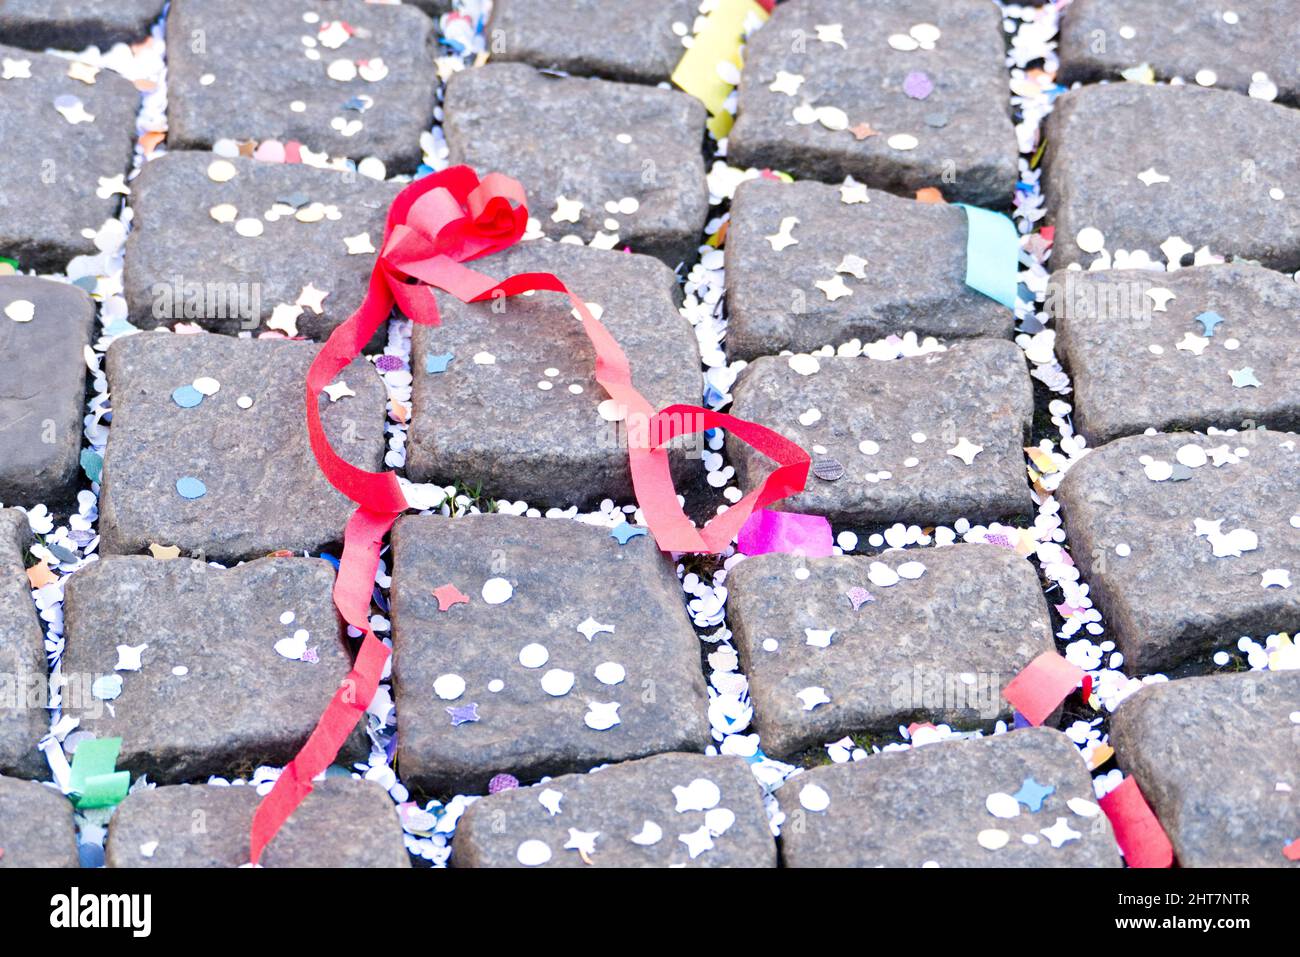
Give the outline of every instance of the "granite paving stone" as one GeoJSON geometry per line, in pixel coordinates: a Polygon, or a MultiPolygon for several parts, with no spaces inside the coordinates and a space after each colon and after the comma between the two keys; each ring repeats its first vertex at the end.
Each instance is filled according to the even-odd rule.
{"type": "MultiPolygon", "coordinates": [[[[249,774],[260,765],[284,765],[305,740],[351,664],[331,598],[334,574],[327,561],[297,558],[265,558],[226,570],[187,558],[164,560],[143,556],[109,556],[79,571],[67,581],[65,607],[64,712],[80,719],[79,730],[123,740],[117,767],[162,783],[201,780],[211,774],[249,774]]],[[[364,759],[367,750],[358,732],[345,749],[352,759],[364,759]]]]}
{"type": "MultiPolygon", "coordinates": [[[[601,411],[608,396],[595,379],[595,352],[565,296],[540,292],[534,296],[465,305],[450,295],[438,295],[444,321],[439,327],[415,326],[412,348],[413,414],[409,435],[408,474],[417,481],[465,482],[490,494],[525,500],[534,505],[594,504],[607,497],[626,502],[633,496],[626,446],[627,420],[609,421],[601,411]]],[[[551,272],[602,313],[600,318],[630,360],[635,385],[656,410],[675,403],[699,405],[703,386],[695,332],[677,310],[677,287],[673,272],[654,258],[541,240],[523,243],[491,258],[491,273],[497,277],[529,272],[551,272]]],[[[700,468],[694,442],[677,441],[673,468],[679,480],[700,468]]]]}
{"type": "Polygon", "coordinates": [[[980,0],[878,0],[867,5],[853,0],[791,0],[778,6],[769,22],[748,39],[739,93],[737,120],[729,138],[728,160],[737,165],[784,170],[798,177],[837,182],[849,174],[870,186],[910,195],[922,188],[939,188],[946,198],[994,208],[1009,206],[1017,175],[1017,143],[1012,125],[1004,61],[1004,41],[998,9],[980,0]]]}
{"type": "MultiPolygon", "coordinates": [[[[306,372],[318,349],[315,344],[266,339],[238,339],[208,334],[179,335],[157,330],[116,340],[110,348],[106,365],[114,412],[105,457],[100,508],[101,552],[136,553],[156,542],[219,561],[243,559],[282,549],[316,551],[340,540],[354,504],[328,484],[310,450],[302,411],[306,372]],[[203,387],[220,389],[207,396],[195,384],[203,387]]],[[[333,382],[347,385],[336,402],[321,396],[324,429],[338,453],[353,464],[372,471],[380,469],[385,445],[383,430],[385,387],[371,365],[358,359],[333,382]]]]}
{"type": "MultiPolygon", "coordinates": [[[[198,784],[164,787],[132,793],[113,813],[104,855],[109,868],[149,867],[153,868],[240,867],[248,862],[250,824],[260,798],[253,787],[198,784]]],[[[268,846],[259,862],[262,867],[321,868],[409,868],[410,864],[394,804],[380,785],[350,778],[329,778],[318,783],[268,846]]]]}
{"type": "Polygon", "coordinates": [[[1299,435],[1256,429],[1242,434],[1155,434],[1122,438],[1096,449],[1070,468],[1058,491],[1074,560],[1124,657],[1126,668],[1139,675],[1176,667],[1217,648],[1234,644],[1239,636],[1293,631],[1300,618],[1300,589],[1289,587],[1290,576],[1300,570],[1300,510],[1294,477],[1300,465],[1299,435]]]}
{"type": "Polygon", "coordinates": [[[679,91],[593,79],[548,76],[522,63],[493,63],[453,75],[446,85],[444,127],[452,164],[468,164],[480,172],[501,171],[520,181],[527,193],[531,215],[549,237],[559,239],[570,235],[605,248],[625,248],[661,258],[671,267],[693,256],[708,212],[703,156],[705,110],[699,102],[679,91]]]}
{"type": "Polygon", "coordinates": [[[729,573],[731,627],[740,651],[764,751],[777,758],[856,732],[888,733],[913,722],[946,723],[958,728],[992,728],[995,719],[1011,720],[1011,709],[1000,691],[1032,658],[1054,649],[1050,619],[1038,579],[1030,563],[1011,550],[981,543],[923,550],[889,550],[880,555],[811,559],[775,553],[746,559],[729,573]],[[829,701],[808,708],[803,693],[818,688],[829,701]],[[807,578],[795,577],[799,568],[808,569],[807,578]]]}
{"type": "Polygon", "coordinates": [[[1268,267],[1289,272],[1300,266],[1300,155],[1283,145],[1300,139],[1300,113],[1281,105],[1201,87],[1123,83],[1080,88],[1060,95],[1045,125],[1044,187],[1049,219],[1056,227],[1052,263],[1057,269],[1075,263],[1091,264],[1102,245],[1113,259],[1119,250],[1142,253],[1155,263],[1191,264],[1193,250],[1206,249],[1215,256],[1255,260],[1268,267]]]}
{"type": "Polygon", "coordinates": [[[364,299],[376,254],[350,252],[350,245],[378,247],[382,241],[387,210],[398,191],[398,186],[296,164],[277,164],[242,158],[220,159],[208,153],[182,151],[167,154],[147,164],[133,186],[134,227],[127,240],[124,279],[132,323],[142,328],[192,321],[210,330],[230,333],[271,329],[293,336],[322,339],[356,309],[364,299]]]}
{"type": "Polygon", "coordinates": [[[0,34],[8,43],[35,50],[50,48],[77,50],[93,45],[106,49],[114,43],[139,41],[146,37],[163,10],[164,0],[6,0],[0,7],[0,34]]]}
{"type": "MultiPolygon", "coordinates": [[[[813,453],[814,469],[820,468],[827,478],[809,475],[807,490],[782,502],[782,509],[828,516],[838,526],[866,527],[897,522],[929,524],[967,518],[973,522],[1025,515],[1032,510],[1022,449],[1032,410],[1032,391],[1022,352],[1006,340],[977,339],[959,343],[943,351],[889,360],[848,357],[762,357],[749,365],[735,386],[734,415],[769,426],[813,453]]],[[[729,436],[728,449],[742,489],[755,488],[774,468],[768,459],[729,436]]]]}
{"type": "Polygon", "coordinates": [[[1143,270],[1063,271],[1053,274],[1048,293],[1049,311],[1054,313],[1058,352],[1073,375],[1075,427],[1095,445],[1149,428],[1171,431],[1267,426],[1288,430],[1300,425],[1300,331],[1294,319],[1300,312],[1300,286],[1291,278],[1259,266],[1230,264],[1192,267],[1165,274],[1143,270]],[[1237,387],[1232,372],[1250,367],[1258,384],[1237,387]]]}
{"type": "MultiPolygon", "coordinates": [[[[49,768],[36,746],[49,729],[49,713],[45,707],[48,700],[43,630],[32,599],[30,582],[25,572],[24,553],[31,539],[27,515],[16,509],[0,509],[0,773],[23,777],[44,777],[49,768]]],[[[0,835],[0,846],[4,846],[4,838],[0,835]]]]}
{"type": "Polygon", "coordinates": [[[72,807],[69,801],[55,789],[36,782],[0,776],[0,863],[0,868],[75,868],[79,866],[72,807]]]}
{"type": "Polygon", "coordinates": [[[738,758],[672,753],[610,766],[589,774],[564,775],[533,787],[505,791],[473,803],[459,822],[453,846],[453,865],[461,867],[615,867],[776,867],[777,855],[758,785],[746,762],[738,758]]]}
{"type": "Polygon", "coordinates": [[[394,528],[393,627],[393,688],[398,717],[398,758],[406,783],[429,792],[482,793],[495,773],[511,773],[523,781],[665,751],[701,751],[710,739],[699,642],[686,615],[674,569],[647,535],[635,536],[620,546],[607,529],[561,520],[487,514],[459,518],[405,517],[394,528]]]}
{"type": "Polygon", "coordinates": [[[1200,0],[1076,0],[1061,19],[1059,46],[1061,68],[1057,81],[1066,84],[1121,78],[1122,72],[1145,63],[1161,81],[1176,78],[1208,85],[1295,104],[1300,101],[1300,77],[1294,68],[1300,56],[1295,20],[1297,9],[1294,0],[1259,0],[1243,5],[1228,5],[1200,0]]]}
{"type": "Polygon", "coordinates": [[[542,69],[563,71],[578,76],[596,76],[614,80],[654,84],[667,81],[685,51],[674,24],[688,34],[699,10],[698,0],[495,0],[486,36],[493,61],[520,61],[542,69]]]}
{"type": "Polygon", "coordinates": [[[1080,754],[1065,734],[1046,728],[1031,728],[989,737],[939,742],[905,751],[880,753],[852,763],[824,766],[791,778],[775,793],[786,818],[781,830],[781,857],[785,867],[919,867],[931,862],[941,867],[1118,867],[1120,859],[1110,825],[1095,802],[1091,780],[1080,754]],[[995,817],[989,805],[1014,804],[1014,817],[995,817]],[[1052,789],[1038,800],[1043,788],[1052,789]]]}
{"type": "Polygon", "coordinates": [[[86,368],[82,353],[91,343],[95,326],[95,307],[89,296],[78,287],[56,281],[25,276],[0,276],[0,502],[32,505],[70,500],[80,479],[79,458],[85,402],[86,368]]]}
{"type": "Polygon", "coordinates": [[[761,177],[741,184],[733,201],[726,245],[727,307],[727,352],[732,359],[751,359],[785,350],[808,351],[857,339],[868,342],[908,331],[944,338],[982,336],[1011,338],[1013,323],[1012,311],[965,285],[967,229],[965,213],[954,205],[922,203],[848,183],[839,187],[808,181],[789,183],[761,177]]]}
{"type": "Polygon", "coordinates": [[[238,0],[174,0],[168,15],[168,145],[177,149],[205,148],[222,139],[296,141],[313,150],[354,159],[376,156],[393,172],[413,172],[420,161],[419,135],[431,126],[436,94],[436,24],[416,6],[366,3],[355,0],[264,0],[252,6],[238,0]]]}
{"type": "Polygon", "coordinates": [[[1111,739],[1121,766],[1134,777],[1172,842],[1178,864],[1183,867],[1298,867],[1281,850],[1296,838],[1300,812],[1296,709],[1300,699],[1300,671],[1254,671],[1186,679],[1146,686],[1124,701],[1111,719],[1111,739]]]}
{"type": "Polygon", "coordinates": [[[104,188],[104,182],[126,174],[131,162],[139,95],[130,81],[108,70],[99,70],[89,83],[68,75],[74,64],[66,58],[0,45],[0,141],[4,141],[6,160],[0,171],[0,255],[17,260],[21,268],[61,272],[72,257],[96,252],[93,240],[83,235],[83,230],[97,230],[117,211],[121,196],[104,188]]]}

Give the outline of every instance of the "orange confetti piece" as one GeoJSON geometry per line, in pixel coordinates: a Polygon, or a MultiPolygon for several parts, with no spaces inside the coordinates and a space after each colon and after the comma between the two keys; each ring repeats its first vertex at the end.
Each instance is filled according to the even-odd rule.
{"type": "Polygon", "coordinates": [[[38,589],[54,582],[58,581],[58,576],[53,573],[44,559],[36,565],[26,570],[29,581],[33,589],[38,589]]]}
{"type": "Polygon", "coordinates": [[[849,128],[849,132],[853,134],[856,140],[860,141],[879,134],[869,123],[865,122],[849,128]]]}
{"type": "Polygon", "coordinates": [[[946,204],[946,200],[939,189],[934,187],[925,187],[916,191],[916,200],[923,203],[934,204],[946,204]]]}
{"type": "Polygon", "coordinates": [[[1037,447],[1025,447],[1024,451],[1037,468],[1039,472],[1045,475],[1057,472],[1058,468],[1050,454],[1037,447]]]}
{"type": "Polygon", "coordinates": [[[165,139],[166,133],[157,131],[147,131],[139,137],[138,142],[143,152],[147,155],[151,155],[158,145],[162,143],[165,139]]]}

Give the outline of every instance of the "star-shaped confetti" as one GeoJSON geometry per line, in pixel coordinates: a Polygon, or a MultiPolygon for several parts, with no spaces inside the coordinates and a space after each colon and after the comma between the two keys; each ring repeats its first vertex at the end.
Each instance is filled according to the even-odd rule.
{"type": "Polygon", "coordinates": [[[1286,569],[1276,568],[1263,571],[1261,577],[1261,586],[1265,588],[1276,587],[1287,589],[1291,587],[1290,571],[1286,569]]]}
{"type": "Polygon", "coordinates": [[[583,831],[576,828],[568,828],[569,836],[567,842],[563,845],[564,849],[577,850],[585,861],[589,856],[595,852],[595,841],[600,835],[600,831],[583,831]]]}
{"type": "Polygon", "coordinates": [[[601,623],[589,616],[575,628],[590,642],[596,634],[605,633],[613,634],[616,631],[614,626],[601,623]]]}
{"type": "Polygon", "coordinates": [[[868,122],[862,122],[850,127],[848,131],[855,137],[855,140],[861,141],[874,136],[879,135],[879,131],[875,130],[868,122]]]}
{"type": "Polygon", "coordinates": [[[827,695],[824,688],[816,686],[801,689],[796,695],[799,699],[805,711],[811,711],[822,704],[829,703],[831,699],[827,695]]]}
{"type": "Polygon", "coordinates": [[[867,203],[870,201],[866,185],[855,181],[852,177],[848,177],[839,188],[842,203],[849,204],[867,203]]]}
{"type": "Polygon", "coordinates": [[[611,529],[610,536],[617,540],[620,545],[626,545],[629,540],[635,537],[644,536],[648,534],[646,528],[632,525],[629,523],[625,522],[611,529]]]}
{"type": "Polygon", "coordinates": [[[589,728],[599,731],[607,730],[621,723],[618,714],[620,706],[619,702],[588,702],[589,709],[584,718],[584,722],[589,728]]]}
{"type": "Polygon", "coordinates": [[[298,337],[297,319],[302,315],[302,307],[295,304],[281,303],[273,308],[271,317],[266,322],[266,328],[283,332],[287,337],[298,337]]]}
{"type": "Polygon", "coordinates": [[[321,315],[323,311],[323,302],[330,292],[318,289],[310,283],[303,287],[294,305],[310,310],[317,315],[321,315]]]}
{"type": "Polygon", "coordinates": [[[0,72],[0,79],[6,80],[15,79],[31,79],[30,67],[32,62],[27,59],[14,59],[5,57],[2,62],[2,72],[0,72]]]}
{"type": "Polygon", "coordinates": [[[372,243],[368,232],[363,232],[353,236],[344,237],[344,241],[348,255],[363,255],[374,254],[376,251],[372,243]]]}
{"type": "Polygon", "coordinates": [[[852,295],[852,291],[845,283],[841,275],[837,274],[830,279],[817,281],[813,284],[823,292],[828,300],[833,302],[843,297],[852,295]]]}
{"type": "Polygon", "coordinates": [[[169,560],[177,558],[180,554],[180,550],[178,546],[165,546],[152,542],[149,546],[149,550],[151,554],[155,559],[164,560],[169,560]]]}
{"type": "Polygon", "coordinates": [[[323,391],[327,394],[331,402],[337,402],[343,398],[357,395],[343,380],[339,381],[325,387],[323,391]]]}
{"type": "Polygon", "coordinates": [[[445,353],[439,355],[427,354],[425,360],[425,371],[429,374],[439,374],[445,372],[454,357],[453,353],[445,353]]]}
{"type": "Polygon", "coordinates": [[[88,85],[92,85],[95,83],[99,68],[83,62],[77,61],[70,63],[67,72],[67,76],[72,79],[80,81],[88,85]]]}
{"type": "Polygon", "coordinates": [[[865,268],[868,262],[865,258],[852,254],[846,254],[836,268],[836,272],[848,274],[862,280],[866,280],[865,268]]]}
{"type": "Polygon", "coordinates": [[[964,436],[960,436],[956,446],[947,450],[947,454],[951,455],[960,459],[968,466],[972,464],[976,456],[983,451],[983,446],[971,442],[964,436]]]}
{"type": "Polygon", "coordinates": [[[580,201],[568,199],[562,195],[556,197],[556,208],[550,217],[553,222],[562,222],[577,223],[584,205],[580,201]]]}
{"type": "Polygon", "coordinates": [[[98,177],[98,186],[96,190],[96,196],[101,199],[107,199],[114,195],[129,195],[129,189],[125,183],[125,174],[118,174],[112,177],[98,177]]]}
{"type": "Polygon", "coordinates": [[[448,583],[435,588],[432,592],[438,603],[439,611],[444,612],[449,610],[455,605],[463,603],[468,604],[470,599],[453,584],[448,583]]]}
{"type": "Polygon", "coordinates": [[[1216,312],[1212,311],[1206,311],[1196,316],[1194,320],[1202,325],[1203,335],[1206,337],[1213,337],[1216,327],[1226,320],[1216,312]]]}
{"type": "Polygon", "coordinates": [[[1156,287],[1146,290],[1145,295],[1152,300],[1154,312],[1166,312],[1168,302],[1176,298],[1174,293],[1169,289],[1162,287],[1156,287]]]}
{"type": "Polygon", "coordinates": [[[450,717],[451,726],[459,726],[463,724],[476,722],[480,720],[477,703],[472,702],[464,705],[452,706],[444,708],[450,717]]]}
{"type": "Polygon", "coordinates": [[[1183,351],[1187,351],[1199,356],[1203,353],[1205,349],[1209,344],[1210,340],[1201,336],[1197,336],[1194,332],[1188,331],[1184,336],[1176,345],[1176,349],[1183,351]]]}
{"type": "Polygon", "coordinates": [[[694,859],[706,851],[711,850],[714,846],[711,833],[706,825],[702,825],[696,830],[679,836],[678,840],[686,844],[690,858],[694,859]]]}
{"type": "Polygon", "coordinates": [[[30,584],[33,589],[39,589],[58,580],[58,576],[53,573],[44,559],[35,565],[25,570],[30,584]]]}
{"type": "Polygon", "coordinates": [[[793,237],[792,230],[800,221],[797,217],[790,216],[783,218],[778,231],[765,237],[774,251],[781,251],[789,246],[798,244],[798,240],[793,237]]]}
{"type": "Polygon", "coordinates": [[[1041,829],[1039,833],[1048,838],[1053,848],[1058,848],[1070,841],[1081,838],[1081,833],[1071,829],[1065,817],[1058,817],[1053,825],[1048,828],[1041,829]]]}
{"type": "Polygon", "coordinates": [[[538,795],[538,801],[547,811],[551,816],[555,816],[561,813],[561,802],[563,798],[563,793],[552,788],[544,788],[538,795]]]}
{"type": "Polygon", "coordinates": [[[838,45],[844,48],[848,48],[843,35],[843,29],[842,24],[824,24],[814,25],[818,40],[824,43],[838,45]]]}
{"type": "Polygon", "coordinates": [[[1157,184],[1166,183],[1170,181],[1170,177],[1160,174],[1153,168],[1149,168],[1138,174],[1138,178],[1144,185],[1149,186],[1157,184]]]}
{"type": "Polygon", "coordinates": [[[797,95],[800,87],[806,79],[802,76],[778,69],[775,80],[768,87],[770,91],[791,96],[797,95]]]}
{"type": "Polygon", "coordinates": [[[853,586],[845,593],[854,611],[857,611],[863,604],[867,603],[874,602],[874,598],[870,592],[860,586],[853,586]]]}
{"type": "Polygon", "coordinates": [[[114,667],[115,671],[140,671],[142,666],[141,654],[148,647],[147,643],[134,646],[121,644],[117,645],[118,659],[114,667]]]}
{"type": "Polygon", "coordinates": [[[96,117],[85,110],[83,102],[80,98],[67,94],[55,98],[54,107],[70,125],[93,122],[96,117]]]}
{"type": "Polygon", "coordinates": [[[1257,378],[1252,367],[1245,367],[1238,370],[1229,370],[1229,374],[1234,388],[1260,387],[1261,383],[1257,378]]]}
{"type": "Polygon", "coordinates": [[[806,644],[811,647],[826,648],[830,646],[832,638],[836,631],[834,628],[826,629],[821,629],[805,628],[806,644]]]}
{"type": "Polygon", "coordinates": [[[1041,809],[1044,799],[1056,791],[1054,786],[1040,784],[1031,776],[1024,780],[1021,787],[1013,796],[1017,801],[1023,804],[1032,812],[1037,812],[1041,809]]]}

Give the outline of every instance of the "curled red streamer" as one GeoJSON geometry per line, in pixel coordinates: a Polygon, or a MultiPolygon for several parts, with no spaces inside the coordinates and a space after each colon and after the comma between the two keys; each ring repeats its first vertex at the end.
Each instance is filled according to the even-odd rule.
{"type": "Polygon", "coordinates": [[[334,451],[325,435],[319,412],[319,394],[363,350],[395,306],[417,323],[437,325],[440,320],[433,289],[442,290],[467,303],[537,290],[563,293],[573,305],[596,352],[596,381],[626,412],[630,471],[637,500],[657,545],[665,551],[717,553],[727,547],[754,511],[804,489],[811,458],[797,445],[763,426],[695,406],[673,405],[657,413],[633,385],[627,356],[608,331],[558,278],[548,273],[518,274],[499,282],[464,265],[507,248],[522,238],[528,218],[524,192],[518,181],[493,173],[481,180],[469,167],[456,167],[420,179],[403,189],[390,208],[380,251],[363,303],[349,319],[334,330],[311,365],[306,380],[306,419],[312,450],[328,482],[358,505],[347,525],[333,598],[344,620],[364,634],[354,665],[309,737],[255,811],[250,836],[250,860],[258,862],[265,847],[312,788],[311,781],[329,766],[372,700],[390,652],[369,627],[370,598],[384,536],[408,506],[394,472],[370,472],[349,464],[334,451]],[[777,467],[761,485],[700,529],[691,524],[678,502],[665,445],[678,435],[721,427],[774,460],[777,467]]]}

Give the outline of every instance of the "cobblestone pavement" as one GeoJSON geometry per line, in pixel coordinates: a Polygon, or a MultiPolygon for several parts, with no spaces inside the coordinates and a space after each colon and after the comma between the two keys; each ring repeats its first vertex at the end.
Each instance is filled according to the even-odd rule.
{"type": "MultiPolygon", "coordinates": [[[[833,545],[772,555],[745,537],[718,557],[659,552],[633,496],[622,417],[594,379],[594,355],[568,308],[544,293],[465,306],[440,293],[440,328],[395,316],[317,399],[330,441],[354,466],[396,469],[411,508],[384,545],[370,622],[394,652],[391,670],[333,767],[266,852],[265,866],[1113,866],[1132,864],[1295,866],[1300,857],[1300,648],[1300,153],[1293,1],[1260,0],[1230,11],[1203,0],[1061,0],[1025,6],[981,0],[593,0],[262,0],[0,3],[0,489],[0,867],[240,866],[254,808],[310,732],[357,646],[330,599],[350,504],[320,474],[303,429],[303,382],[314,353],[363,298],[390,202],[405,183],[462,162],[520,180],[532,216],[519,246],[475,264],[491,276],[552,271],[588,301],[629,355],[635,385],[657,406],[702,403],[777,429],[813,456],[807,489],[774,508],[829,519],[833,545]],[[1135,815],[1155,815],[1171,846],[1126,844],[1135,815]]],[[[699,523],[755,489],[772,467],[735,438],[714,430],[671,446],[672,472],[699,523]]]]}

